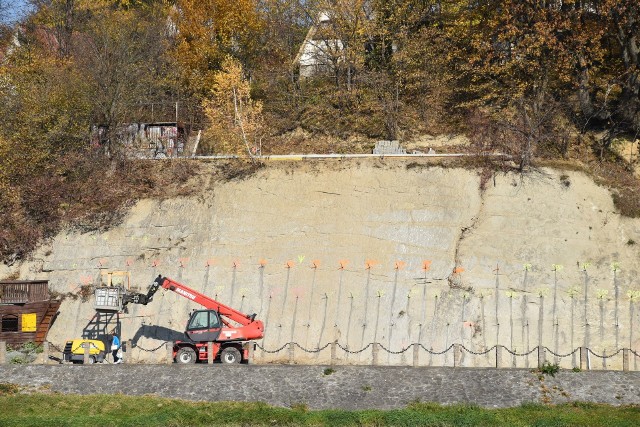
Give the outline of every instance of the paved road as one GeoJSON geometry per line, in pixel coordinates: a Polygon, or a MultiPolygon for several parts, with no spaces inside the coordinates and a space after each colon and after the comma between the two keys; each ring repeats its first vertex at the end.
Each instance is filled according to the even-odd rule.
{"type": "Polygon", "coordinates": [[[412,402],[466,403],[489,407],[505,407],[516,406],[526,402],[559,403],[570,401],[583,401],[615,404],[640,404],[640,372],[598,371],[576,373],[569,371],[559,373],[553,378],[522,369],[379,367],[361,366],[338,366],[331,368],[322,366],[259,365],[235,366],[199,365],[0,365],[0,382],[35,387],[46,387],[62,393],[89,394],[109,394],[120,392],[130,395],[152,394],[165,397],[192,400],[221,401],[261,401],[276,406],[288,407],[295,404],[305,404],[312,409],[383,409],[402,408],[412,402]]]}

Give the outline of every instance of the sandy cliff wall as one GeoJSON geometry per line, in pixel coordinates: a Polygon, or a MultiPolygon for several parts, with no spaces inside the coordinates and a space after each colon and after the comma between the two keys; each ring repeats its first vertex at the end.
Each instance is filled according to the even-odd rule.
{"type": "MultiPolygon", "coordinates": [[[[476,352],[500,343],[520,353],[541,344],[560,354],[584,344],[600,355],[624,347],[640,350],[639,299],[640,221],[617,216],[609,192],[579,173],[545,170],[527,175],[497,175],[481,193],[478,175],[470,170],[407,166],[391,160],[387,164],[362,162],[268,166],[247,179],[222,183],[213,180],[192,197],[161,201],[143,200],[134,205],[121,224],[103,233],[64,232],[38,251],[33,259],[19,266],[21,279],[47,278],[55,291],[77,293],[82,285],[96,283],[102,269],[130,271],[135,284],[144,290],[157,274],[168,276],[244,311],[258,313],[268,329],[261,345],[271,351],[292,340],[309,350],[335,340],[353,352],[374,341],[395,352],[416,341],[437,352],[457,342],[476,352]]],[[[164,293],[148,306],[135,306],[119,316],[124,340],[133,339],[140,349],[152,349],[165,340],[177,338],[190,310],[197,307],[173,293],[164,293]]],[[[80,336],[94,318],[92,300],[66,298],[48,339],[61,345],[67,337],[80,336]]],[[[325,363],[331,355],[328,348],[317,353],[295,352],[297,363],[325,363]]],[[[411,351],[393,355],[383,351],[377,358],[381,364],[412,364],[411,351]]],[[[496,357],[490,353],[481,357],[464,352],[461,364],[471,366],[490,366],[496,357]]],[[[420,364],[452,364],[454,354],[432,355],[421,349],[420,364]]],[[[341,363],[370,363],[372,351],[351,354],[339,349],[341,363]]],[[[288,360],[287,350],[276,353],[256,352],[257,362],[288,360]]],[[[505,357],[504,364],[523,367],[536,362],[534,353],[528,357],[505,357]]],[[[621,366],[619,356],[604,360],[592,357],[593,368],[621,366]]],[[[134,351],[135,360],[152,360],[164,356],[158,352],[134,351]]],[[[2,266],[0,278],[16,269],[2,266]]],[[[575,355],[560,360],[570,367],[575,355]]]]}

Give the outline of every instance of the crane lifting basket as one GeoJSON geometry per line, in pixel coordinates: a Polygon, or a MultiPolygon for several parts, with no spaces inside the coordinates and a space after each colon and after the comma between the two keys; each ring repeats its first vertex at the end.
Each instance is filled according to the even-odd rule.
{"type": "Polygon", "coordinates": [[[94,309],[101,312],[121,312],[124,307],[124,297],[128,292],[130,288],[130,272],[126,271],[114,271],[110,272],[101,272],[101,285],[95,289],[94,294],[95,298],[94,309]]]}

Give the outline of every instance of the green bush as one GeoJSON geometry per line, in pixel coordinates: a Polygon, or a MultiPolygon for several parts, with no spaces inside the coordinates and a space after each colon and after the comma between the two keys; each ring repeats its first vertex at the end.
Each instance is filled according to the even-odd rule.
{"type": "Polygon", "coordinates": [[[331,368],[325,368],[323,372],[325,376],[330,375],[334,373],[335,373],[335,369],[331,368]]]}
{"type": "Polygon", "coordinates": [[[21,356],[15,356],[11,358],[10,363],[11,364],[27,364],[28,362],[25,356],[23,355],[19,355],[21,356]]]}
{"type": "Polygon", "coordinates": [[[39,345],[34,342],[26,342],[17,350],[26,353],[34,353],[39,354],[43,352],[43,346],[39,345]]]}
{"type": "Polygon", "coordinates": [[[553,364],[547,361],[545,361],[538,369],[540,373],[547,375],[551,375],[553,378],[557,372],[558,373],[560,369],[559,365],[557,363],[553,363],[553,364]]]}

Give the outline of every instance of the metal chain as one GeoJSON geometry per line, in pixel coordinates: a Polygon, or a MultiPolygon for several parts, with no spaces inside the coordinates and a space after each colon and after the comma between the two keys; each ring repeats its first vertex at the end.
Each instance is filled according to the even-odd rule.
{"type": "Polygon", "coordinates": [[[53,343],[49,342],[50,347],[51,347],[56,351],[61,352],[59,353],[63,353],[63,350],[62,350],[55,345],[53,343]]]}
{"type": "Polygon", "coordinates": [[[517,357],[523,356],[527,356],[536,351],[537,349],[537,347],[534,348],[527,352],[523,353],[518,353],[509,349],[505,347],[503,347],[507,352],[514,356],[519,356],[517,357]]]}
{"type": "Polygon", "coordinates": [[[476,355],[483,355],[488,353],[492,351],[496,348],[497,348],[497,345],[495,345],[485,351],[481,352],[476,352],[471,350],[467,348],[463,345],[461,345],[461,348],[471,354],[476,355]]]}
{"type": "MultiPolygon", "coordinates": [[[[50,342],[49,341],[49,346],[51,347],[56,351],[62,353],[64,353],[64,350],[62,350],[54,344],[50,342]]],[[[74,353],[78,350],[82,348],[83,343],[80,343],[77,347],[72,349],[71,352],[74,353]]],[[[144,351],[155,351],[158,349],[150,350],[146,350],[139,347],[136,347],[144,351]]],[[[42,346],[42,345],[39,346],[35,348],[38,348],[42,346]]],[[[164,343],[160,345],[164,345],[164,343]]]]}
{"type": "Polygon", "coordinates": [[[299,344],[296,342],[291,342],[293,343],[289,343],[286,345],[294,344],[292,345],[296,346],[305,352],[310,353],[317,353],[323,350],[329,346],[331,344],[329,343],[328,343],[324,346],[322,348],[318,348],[315,350],[310,350],[303,347],[299,344]]]}
{"type": "MultiPolygon", "coordinates": [[[[274,350],[268,350],[257,342],[255,346],[264,352],[272,354],[278,353],[292,344],[307,353],[317,353],[324,350],[333,343],[330,342],[321,347],[312,350],[302,347],[298,342],[289,342],[274,350]]],[[[456,345],[452,344],[442,351],[432,351],[420,343],[410,344],[398,351],[392,351],[381,344],[377,343],[383,350],[390,354],[403,354],[416,344],[431,355],[441,355],[446,353],[456,345]]],[[[337,346],[347,353],[352,354],[357,354],[365,351],[375,343],[370,343],[359,350],[350,350],[336,341],[337,346]]],[[[459,347],[468,353],[475,355],[484,355],[496,349],[498,344],[484,351],[477,352],[470,349],[463,345],[459,347]]],[[[571,356],[580,350],[580,346],[567,354],[559,354],[545,346],[544,350],[556,357],[562,358],[571,356]]],[[[505,351],[514,356],[527,356],[536,351],[539,347],[535,347],[527,352],[519,353],[501,345],[505,351]]],[[[619,349],[615,352],[608,355],[600,355],[596,353],[589,348],[586,350],[592,355],[599,358],[606,359],[611,358],[617,355],[625,349],[619,349]]],[[[134,347],[145,352],[156,352],[169,342],[165,341],[152,349],[146,349],[139,346],[134,347]]],[[[58,352],[63,353],[64,351],[54,344],[49,341],[49,346],[58,352]]],[[[629,347],[628,351],[636,357],[640,357],[640,354],[629,347]]],[[[82,343],[71,351],[75,353],[78,350],[82,348],[82,343]]],[[[44,346],[40,344],[33,349],[36,350],[44,346]]]]}
{"type": "Polygon", "coordinates": [[[271,353],[271,354],[280,352],[282,350],[288,346],[289,344],[290,343],[285,344],[279,348],[275,350],[272,351],[268,350],[260,344],[256,343],[256,344],[258,348],[266,353],[271,353]]]}
{"type": "Polygon", "coordinates": [[[440,352],[435,352],[429,349],[428,349],[421,344],[419,344],[424,350],[433,355],[439,355],[447,353],[450,350],[454,347],[454,344],[452,344],[447,348],[444,350],[440,352]]]}
{"type": "Polygon", "coordinates": [[[138,349],[147,352],[154,352],[158,350],[164,346],[169,342],[167,341],[166,341],[162,343],[157,347],[153,349],[145,349],[136,344],[136,348],[138,349]]]}
{"type": "Polygon", "coordinates": [[[570,356],[576,353],[580,349],[579,347],[575,349],[569,353],[565,354],[558,354],[553,351],[547,347],[543,347],[545,350],[551,354],[556,357],[562,358],[570,356]]]}
{"type": "Polygon", "coordinates": [[[412,345],[410,345],[406,347],[399,351],[392,351],[388,349],[381,344],[378,344],[380,347],[388,353],[393,354],[401,354],[407,351],[412,345]]]}
{"type": "Polygon", "coordinates": [[[617,355],[618,354],[622,351],[622,349],[618,349],[615,353],[613,353],[610,355],[599,355],[592,351],[591,349],[587,348],[587,351],[594,356],[599,358],[606,359],[610,358],[617,355]]]}
{"type": "Polygon", "coordinates": [[[350,354],[357,354],[362,352],[366,350],[371,346],[373,345],[373,343],[369,343],[368,345],[363,348],[359,350],[353,351],[347,349],[349,348],[345,347],[344,347],[338,343],[337,342],[338,347],[339,347],[346,352],[350,354]]]}
{"type": "MultiPolygon", "coordinates": [[[[49,343],[50,347],[51,347],[56,351],[62,353],[64,353],[64,351],[62,350],[54,344],[50,342],[49,343]]],[[[71,350],[72,353],[74,353],[78,350],[82,348],[82,343],[80,343],[77,347],[71,350]]]]}

